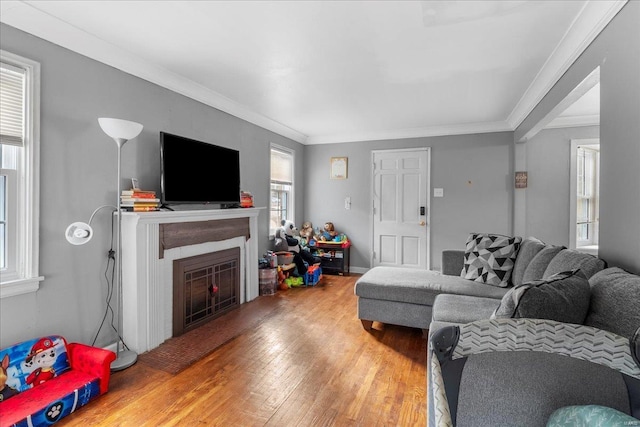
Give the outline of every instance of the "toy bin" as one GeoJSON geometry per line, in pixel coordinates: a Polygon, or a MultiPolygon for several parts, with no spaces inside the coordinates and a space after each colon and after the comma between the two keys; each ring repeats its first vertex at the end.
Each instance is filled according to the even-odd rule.
{"type": "Polygon", "coordinates": [[[287,265],[292,263],[293,262],[294,254],[290,252],[284,251],[279,251],[275,253],[277,256],[277,264],[280,265],[287,265]]]}
{"type": "Polygon", "coordinates": [[[277,269],[268,268],[266,269],[259,269],[259,289],[260,295],[275,295],[278,283],[277,278],[277,269]]]}
{"type": "Polygon", "coordinates": [[[304,281],[306,286],[315,286],[319,282],[322,277],[322,268],[318,265],[314,265],[309,267],[304,276],[304,281]]]}

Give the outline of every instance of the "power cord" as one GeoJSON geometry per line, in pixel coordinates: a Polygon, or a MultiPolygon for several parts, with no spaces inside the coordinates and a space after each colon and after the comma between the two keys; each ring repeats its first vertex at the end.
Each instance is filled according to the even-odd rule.
{"type": "MultiPolygon", "coordinates": [[[[108,316],[110,315],[110,326],[116,333],[119,340],[116,344],[118,346],[121,341],[123,346],[127,351],[129,349],[114,323],[115,323],[115,314],[111,304],[114,291],[115,267],[115,259],[116,253],[113,248],[114,244],[114,225],[112,219],[111,230],[110,248],[107,253],[107,264],[104,273],[104,277],[107,284],[107,288],[106,307],[99,327],[92,342],[92,346],[94,346],[108,316]]],[[[102,206],[94,211],[91,217],[90,222],[97,211],[102,208],[108,206],[102,206]]]]}

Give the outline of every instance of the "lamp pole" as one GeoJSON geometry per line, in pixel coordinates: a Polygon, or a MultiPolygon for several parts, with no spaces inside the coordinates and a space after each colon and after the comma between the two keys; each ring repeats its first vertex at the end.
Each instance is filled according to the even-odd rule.
{"type": "Polygon", "coordinates": [[[120,349],[121,342],[124,347],[124,341],[120,338],[123,333],[123,297],[122,293],[123,289],[122,282],[122,239],[121,224],[122,220],[121,203],[121,155],[122,147],[128,140],[121,138],[114,138],[117,145],[117,189],[116,200],[116,252],[115,257],[116,279],[116,285],[118,293],[118,332],[116,352],[117,358],[111,363],[111,371],[118,371],[128,368],[137,361],[137,354],[129,350],[120,349]]]}
{"type": "Polygon", "coordinates": [[[115,281],[114,285],[118,293],[118,313],[117,328],[116,359],[111,363],[111,371],[117,371],[125,369],[137,362],[137,354],[133,351],[124,349],[125,344],[121,336],[123,333],[123,297],[122,293],[123,289],[122,278],[122,238],[121,223],[122,219],[121,204],[121,156],[122,146],[129,140],[134,138],[139,135],[143,128],[141,124],[120,119],[106,118],[98,118],[101,129],[117,143],[117,166],[116,221],[115,281]],[[119,349],[122,343],[123,349],[119,349]]]}

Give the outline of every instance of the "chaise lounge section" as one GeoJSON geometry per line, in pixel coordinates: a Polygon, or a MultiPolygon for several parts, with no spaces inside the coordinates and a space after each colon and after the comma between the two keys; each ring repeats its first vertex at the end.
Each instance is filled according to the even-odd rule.
{"type": "MultiPolygon", "coordinates": [[[[370,270],[358,279],[355,285],[355,293],[358,297],[358,317],[367,331],[371,329],[373,321],[423,329],[428,331],[432,318],[432,310],[436,297],[443,293],[465,296],[481,297],[490,299],[496,303],[506,294],[507,289],[488,285],[479,285],[472,281],[456,276],[443,274],[433,271],[379,266],[370,270]]],[[[453,256],[449,251],[443,258],[453,256]]]]}

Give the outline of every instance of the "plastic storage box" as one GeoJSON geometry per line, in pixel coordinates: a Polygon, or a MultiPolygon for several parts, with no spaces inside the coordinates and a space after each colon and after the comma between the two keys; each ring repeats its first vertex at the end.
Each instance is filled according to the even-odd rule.
{"type": "Polygon", "coordinates": [[[322,268],[318,265],[314,265],[308,267],[307,271],[304,276],[304,281],[306,286],[315,286],[319,282],[322,277],[322,268]]]}

